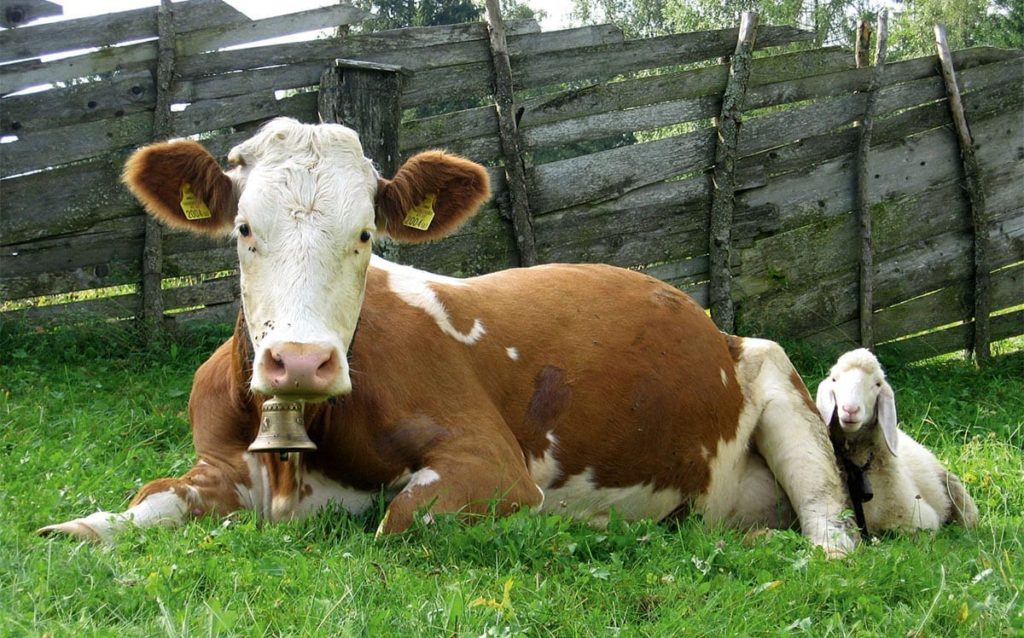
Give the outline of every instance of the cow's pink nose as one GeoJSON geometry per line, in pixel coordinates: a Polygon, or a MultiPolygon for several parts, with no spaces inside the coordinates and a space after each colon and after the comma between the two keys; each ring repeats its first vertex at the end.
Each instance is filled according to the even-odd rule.
{"type": "Polygon", "coordinates": [[[265,377],[276,395],[326,395],[335,383],[341,368],[339,356],[334,348],[325,346],[292,342],[284,342],[265,350],[261,362],[265,377]]]}

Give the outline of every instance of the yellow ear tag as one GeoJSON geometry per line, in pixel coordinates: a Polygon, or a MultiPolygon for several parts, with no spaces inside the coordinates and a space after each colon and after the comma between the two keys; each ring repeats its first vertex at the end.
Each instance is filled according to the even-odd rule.
{"type": "Polygon", "coordinates": [[[436,199],[436,194],[429,194],[422,203],[408,211],[403,222],[404,225],[424,231],[428,230],[435,214],[433,209],[433,205],[436,199]]]}
{"type": "Polygon", "coordinates": [[[213,216],[207,206],[193,192],[190,184],[186,182],[182,184],[181,191],[181,199],[180,206],[187,219],[191,220],[206,219],[213,216]]]}

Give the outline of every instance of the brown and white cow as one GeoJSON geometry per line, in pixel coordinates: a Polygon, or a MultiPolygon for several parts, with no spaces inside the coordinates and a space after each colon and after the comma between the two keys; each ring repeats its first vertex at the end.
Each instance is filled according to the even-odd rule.
{"type": "Polygon", "coordinates": [[[124,179],[149,212],[174,227],[236,238],[244,315],[231,339],[197,370],[189,406],[198,463],[183,477],[150,481],[122,513],[101,512],[39,530],[108,541],[125,525],[176,525],[192,517],[250,508],[274,522],[308,516],[331,502],[357,513],[369,509],[382,490],[391,498],[379,530],[401,533],[418,517],[440,512],[510,512],[522,507],[580,517],[601,524],[613,509],[627,520],[696,511],[708,522],[742,526],[799,524],[804,535],[834,556],[853,548],[845,494],[825,429],[804,385],[782,349],[772,342],[727,336],[716,329],[699,305],[678,290],[642,274],[603,265],[552,265],[510,270],[464,280],[438,276],[371,256],[374,236],[417,242],[443,237],[464,222],[490,194],[486,171],[470,161],[437,151],[411,157],[392,180],[380,179],[350,128],[276,119],[230,153],[231,170],[225,173],[212,156],[194,141],[174,141],[143,147],[128,162],[124,179]],[[270,396],[304,400],[306,430],[319,449],[288,457],[246,451],[258,431],[263,400],[270,396]],[[405,225],[414,209],[422,230],[405,225]]]}

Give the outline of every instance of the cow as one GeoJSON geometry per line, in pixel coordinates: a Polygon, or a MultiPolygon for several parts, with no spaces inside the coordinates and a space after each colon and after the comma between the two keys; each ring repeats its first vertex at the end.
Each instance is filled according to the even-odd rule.
{"type": "Polygon", "coordinates": [[[386,236],[397,242],[430,242],[454,232],[491,195],[487,171],[475,162],[437,150],[409,157],[390,181],[379,176],[353,130],[337,124],[310,125],[279,117],[230,152],[228,172],[195,141],[173,140],[142,147],[127,162],[123,179],[148,212],[172,227],[218,236],[232,235],[237,246],[242,308],[234,333],[196,372],[188,408],[198,462],[183,477],[158,479],[143,486],[124,513],[100,512],[39,530],[108,542],[127,526],[176,525],[194,517],[251,509],[270,522],[303,518],[333,503],[357,515],[389,499],[377,533],[397,533],[443,513],[506,515],[523,507],[606,524],[613,511],[623,519],[664,519],[698,512],[707,523],[741,527],[794,525],[831,556],[843,555],[856,545],[848,515],[849,502],[825,428],[805,386],[782,348],[772,341],[728,336],[717,329],[699,305],[674,287],[639,272],[598,264],[549,264],[457,280],[389,262],[372,254],[374,240],[386,236]],[[302,401],[302,422],[317,450],[285,455],[247,451],[259,431],[264,399],[302,401]]]}

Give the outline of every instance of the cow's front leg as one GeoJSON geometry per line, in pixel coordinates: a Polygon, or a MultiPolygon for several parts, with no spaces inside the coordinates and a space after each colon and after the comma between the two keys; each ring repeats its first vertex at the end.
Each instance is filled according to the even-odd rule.
{"type": "Polygon", "coordinates": [[[59,533],[86,540],[111,542],[118,533],[128,527],[177,526],[192,518],[210,514],[222,516],[255,504],[247,501],[255,500],[251,495],[258,490],[239,468],[219,468],[201,461],[182,477],[153,480],[142,487],[125,511],[118,513],[99,511],[85,517],[40,528],[37,533],[44,535],[59,533]]]}
{"type": "Polygon", "coordinates": [[[545,494],[529,476],[522,450],[504,441],[479,438],[465,438],[457,441],[449,440],[425,456],[419,470],[413,473],[408,483],[391,502],[378,528],[378,534],[401,532],[409,528],[418,512],[428,523],[433,513],[485,514],[493,510],[498,516],[505,516],[525,507],[540,507],[545,494]]]}
{"type": "Polygon", "coordinates": [[[801,379],[782,348],[774,342],[756,339],[741,339],[742,346],[737,365],[737,373],[749,401],[759,412],[759,419],[753,434],[755,446],[786,493],[799,518],[801,533],[833,557],[844,555],[856,546],[851,523],[843,514],[849,509],[849,502],[825,428],[801,379]]]}

